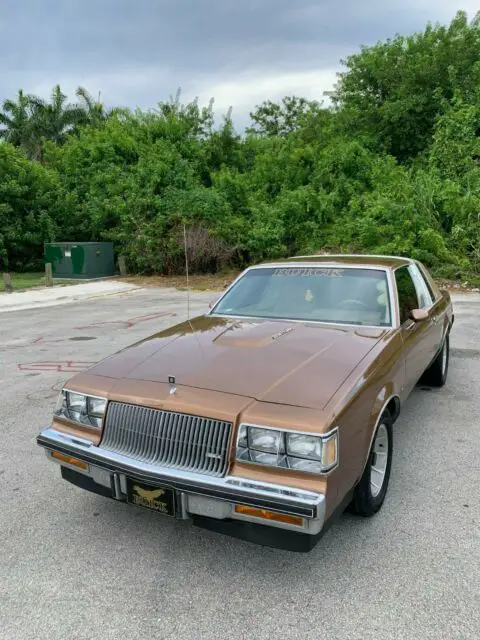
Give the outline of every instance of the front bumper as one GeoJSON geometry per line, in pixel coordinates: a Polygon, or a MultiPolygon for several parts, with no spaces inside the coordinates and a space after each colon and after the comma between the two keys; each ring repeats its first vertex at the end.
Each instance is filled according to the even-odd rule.
{"type": "Polygon", "coordinates": [[[50,454],[55,451],[88,463],[88,469],[81,471],[62,462],[62,476],[71,482],[91,491],[122,501],[126,500],[126,477],[154,485],[171,487],[175,490],[177,518],[192,519],[196,524],[239,537],[257,541],[251,532],[260,526],[262,544],[269,544],[268,537],[272,538],[272,546],[292,547],[281,542],[275,544],[275,535],[290,533],[297,537],[317,539],[321,533],[325,522],[325,496],[318,493],[276,484],[255,481],[235,476],[213,477],[176,469],[156,466],[105,450],[89,441],[60,432],[53,428],[47,428],[37,437],[37,443],[45,449],[50,460],[58,462],[50,454]],[[235,504],[240,504],[303,518],[303,526],[295,525],[252,517],[236,513],[234,509],[235,504]]]}

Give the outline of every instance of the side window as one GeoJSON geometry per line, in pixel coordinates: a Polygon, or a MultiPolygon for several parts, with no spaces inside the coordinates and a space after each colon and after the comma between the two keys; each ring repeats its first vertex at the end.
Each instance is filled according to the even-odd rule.
{"type": "Polygon", "coordinates": [[[430,282],[424,267],[422,265],[418,265],[418,269],[421,274],[422,278],[423,279],[432,299],[432,304],[437,299],[430,282]]]}
{"type": "Polygon", "coordinates": [[[409,319],[409,315],[412,310],[419,308],[419,302],[415,286],[407,266],[399,268],[395,271],[395,275],[398,297],[400,316],[400,323],[402,324],[409,319]]]}
{"type": "Polygon", "coordinates": [[[423,308],[430,307],[433,303],[433,299],[428,287],[422,274],[416,265],[412,264],[409,268],[410,273],[412,277],[416,290],[419,301],[419,308],[423,308]]]}

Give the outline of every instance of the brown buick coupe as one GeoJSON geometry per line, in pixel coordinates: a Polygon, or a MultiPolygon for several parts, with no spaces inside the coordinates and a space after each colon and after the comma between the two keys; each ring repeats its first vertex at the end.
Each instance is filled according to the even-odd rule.
{"type": "Polygon", "coordinates": [[[445,385],[449,360],[449,336],[454,319],[450,295],[438,288],[422,263],[397,256],[299,256],[246,269],[224,293],[206,314],[160,332],[104,360],[70,380],[61,393],[51,424],[36,439],[51,460],[59,464],[63,479],[92,492],[179,519],[190,519],[199,526],[261,544],[297,551],[309,551],[339,513],[348,508],[366,518],[378,512],[386,496],[392,461],[394,425],[412,389],[420,379],[432,387],[445,385]]]}

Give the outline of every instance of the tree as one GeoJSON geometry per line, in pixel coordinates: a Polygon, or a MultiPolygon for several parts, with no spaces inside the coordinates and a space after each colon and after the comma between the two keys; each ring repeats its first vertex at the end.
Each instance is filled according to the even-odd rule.
{"type": "Polygon", "coordinates": [[[83,87],[79,86],[76,90],[76,95],[80,102],[78,107],[83,113],[83,117],[80,118],[80,124],[83,124],[93,126],[100,126],[105,123],[107,119],[114,117],[127,117],[131,113],[127,108],[115,107],[106,110],[104,103],[100,101],[100,93],[98,100],[95,100],[91,94],[83,87]]]}
{"type": "Polygon", "coordinates": [[[56,85],[53,89],[49,103],[37,97],[31,99],[32,109],[32,125],[35,129],[38,136],[45,139],[50,140],[57,144],[64,144],[67,134],[72,132],[78,125],[85,124],[88,120],[87,112],[81,107],[77,105],[66,104],[67,96],[61,92],[60,85],[56,85]]]}
{"type": "Polygon", "coordinates": [[[76,95],[80,102],[80,107],[83,113],[81,118],[84,122],[94,126],[97,126],[103,123],[107,118],[109,114],[105,110],[103,103],[99,100],[95,100],[89,92],[83,87],[79,86],[76,91],[76,95]]]}
{"type": "Polygon", "coordinates": [[[37,152],[38,142],[37,134],[32,122],[32,96],[25,95],[23,90],[19,90],[17,100],[5,100],[2,105],[2,110],[0,113],[0,123],[2,127],[0,130],[0,138],[23,150],[30,157],[35,157],[37,152]]]}
{"type": "Polygon", "coordinates": [[[439,204],[439,217],[444,231],[453,250],[476,269],[480,268],[480,93],[479,89],[478,96],[473,101],[467,102],[457,95],[453,102],[437,120],[435,127],[434,138],[429,155],[429,167],[431,175],[436,176],[438,187],[436,196],[439,204]]]}
{"type": "Polygon", "coordinates": [[[321,105],[315,101],[309,101],[304,98],[293,96],[287,96],[282,99],[281,103],[276,103],[268,100],[259,105],[254,111],[250,113],[250,117],[254,124],[253,127],[248,128],[246,132],[255,133],[265,136],[284,136],[298,129],[308,114],[321,110],[321,105]]]}
{"type": "Polygon", "coordinates": [[[87,90],[82,87],[77,87],[76,94],[80,101],[78,105],[66,104],[67,97],[62,93],[59,84],[53,88],[50,103],[36,96],[25,95],[23,91],[19,91],[17,101],[5,100],[2,106],[3,110],[0,114],[0,124],[4,126],[0,130],[0,137],[23,150],[29,158],[42,161],[45,140],[50,140],[57,144],[63,144],[69,133],[77,132],[80,125],[100,126],[107,118],[126,112],[118,108],[106,111],[102,103],[94,100],[87,90]]]}
{"type": "Polygon", "coordinates": [[[54,240],[62,203],[59,197],[58,175],[38,163],[29,161],[22,152],[8,143],[2,143],[0,147],[0,270],[13,270],[22,271],[42,268],[43,242],[54,240]]]}
{"type": "Polygon", "coordinates": [[[50,140],[57,144],[61,144],[65,142],[67,134],[72,132],[80,125],[99,120],[103,112],[102,106],[91,101],[89,94],[82,88],[78,88],[78,96],[84,101],[84,106],[66,104],[67,97],[61,91],[60,86],[56,85],[52,91],[50,103],[37,96],[27,95],[20,89],[17,100],[4,100],[0,114],[0,124],[4,126],[0,130],[0,137],[17,147],[21,148],[30,159],[43,161],[43,152],[45,140],[50,140]]]}
{"type": "Polygon", "coordinates": [[[443,179],[463,180],[465,176],[475,170],[480,171],[480,88],[473,101],[465,101],[461,96],[457,94],[451,104],[445,106],[443,113],[439,115],[435,124],[432,144],[430,150],[429,159],[430,165],[438,169],[443,179]]]}
{"type": "Polygon", "coordinates": [[[466,12],[459,12],[448,27],[428,25],[424,32],[408,36],[397,36],[393,39],[368,47],[362,47],[361,52],[347,58],[343,63],[347,70],[340,75],[335,98],[335,102],[342,112],[344,125],[352,135],[365,134],[376,149],[393,155],[402,162],[409,161],[426,150],[431,142],[437,115],[442,112],[445,104],[452,101],[456,91],[470,101],[480,81],[480,13],[469,24],[466,12]]]}

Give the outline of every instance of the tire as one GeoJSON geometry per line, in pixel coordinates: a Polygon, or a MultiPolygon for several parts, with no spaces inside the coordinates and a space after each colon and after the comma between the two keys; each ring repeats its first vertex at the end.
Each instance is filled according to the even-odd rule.
{"type": "Polygon", "coordinates": [[[449,362],[449,335],[447,334],[441,350],[431,365],[425,372],[422,377],[421,382],[427,385],[437,387],[443,387],[447,381],[449,362]]]}
{"type": "Polygon", "coordinates": [[[387,492],[391,470],[393,447],[393,420],[389,411],[385,410],[380,419],[373,440],[367,463],[362,477],[355,490],[350,510],[363,517],[371,517],[379,511],[383,504],[387,492]]]}

